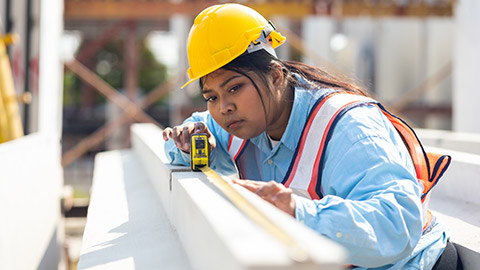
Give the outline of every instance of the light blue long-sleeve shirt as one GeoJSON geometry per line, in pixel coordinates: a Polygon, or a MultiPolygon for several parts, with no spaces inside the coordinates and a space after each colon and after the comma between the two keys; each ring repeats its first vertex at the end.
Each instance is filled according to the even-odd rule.
{"type": "MultiPolygon", "coordinates": [[[[445,247],[448,236],[445,226],[437,219],[432,230],[422,236],[422,209],[420,198],[423,187],[417,182],[412,161],[401,139],[393,126],[378,108],[371,106],[361,106],[350,110],[338,121],[326,150],[325,165],[322,176],[322,188],[324,197],[320,200],[312,200],[294,195],[296,219],[321,234],[339,243],[347,249],[349,256],[348,264],[359,265],[358,269],[431,269],[445,247]]],[[[295,91],[295,99],[287,127],[278,145],[273,148],[265,132],[249,141],[262,150],[258,160],[249,160],[252,164],[261,168],[260,175],[256,176],[257,180],[282,182],[291,162],[309,113],[315,102],[322,95],[323,89],[314,92],[297,87],[295,91]]],[[[229,134],[216,123],[208,112],[194,114],[184,122],[203,121],[215,137],[218,146],[211,152],[211,167],[221,174],[232,175],[236,170],[227,152],[229,138],[229,134]]],[[[164,147],[173,164],[189,165],[189,156],[176,148],[171,139],[164,147]]]]}

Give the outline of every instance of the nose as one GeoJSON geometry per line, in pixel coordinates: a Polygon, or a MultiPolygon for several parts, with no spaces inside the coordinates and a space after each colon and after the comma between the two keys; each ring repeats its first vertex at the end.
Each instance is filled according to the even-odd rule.
{"type": "Polygon", "coordinates": [[[232,99],[225,98],[221,100],[220,107],[220,112],[223,114],[227,114],[233,112],[235,109],[235,104],[230,100],[232,99]]]}

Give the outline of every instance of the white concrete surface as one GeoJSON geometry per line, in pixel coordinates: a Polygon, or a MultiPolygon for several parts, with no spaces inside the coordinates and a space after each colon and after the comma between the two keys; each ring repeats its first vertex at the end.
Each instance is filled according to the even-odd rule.
{"type": "Polygon", "coordinates": [[[63,182],[62,169],[56,152],[52,151],[59,142],[40,133],[36,133],[19,139],[0,144],[0,269],[57,269],[61,254],[61,242],[63,238],[63,229],[61,225],[60,203],[61,189],[63,182]]]}
{"type": "Polygon", "coordinates": [[[476,270],[480,264],[480,162],[480,155],[461,152],[446,149],[427,146],[425,150],[450,155],[452,159],[451,165],[437,185],[432,191],[430,206],[436,216],[445,222],[448,226],[452,235],[451,241],[456,245],[460,253],[465,270],[476,270]]]}
{"type": "Polygon", "coordinates": [[[479,155],[480,155],[480,133],[454,132],[445,130],[423,129],[415,129],[416,134],[420,139],[424,145],[442,148],[479,155]]]}
{"type": "Polygon", "coordinates": [[[434,195],[430,201],[433,215],[445,222],[449,228],[451,235],[451,240],[456,246],[461,258],[465,270],[477,270],[480,263],[480,215],[478,214],[480,211],[480,206],[463,201],[450,198],[446,196],[436,196],[434,195]]]}
{"type": "Polygon", "coordinates": [[[161,130],[150,124],[137,124],[132,127],[132,143],[134,148],[149,174],[151,180],[159,195],[170,221],[175,228],[192,264],[195,269],[337,269],[341,268],[344,254],[339,246],[318,235],[303,225],[298,223],[292,218],[246,191],[240,188],[240,191],[295,238],[309,253],[311,261],[303,263],[295,262],[290,256],[289,249],[273,238],[257,225],[251,222],[213,187],[202,173],[190,172],[188,168],[169,165],[163,150],[163,140],[161,134],[161,130]]]}
{"type": "Polygon", "coordinates": [[[452,159],[450,166],[436,186],[433,188],[434,195],[444,196],[470,203],[470,204],[480,206],[480,155],[477,155],[450,150],[431,147],[425,147],[427,151],[451,155],[452,159]]]}
{"type": "Polygon", "coordinates": [[[460,132],[469,132],[480,133],[480,126],[478,118],[480,114],[480,106],[477,104],[480,99],[480,94],[478,80],[480,65],[480,30],[480,1],[476,0],[462,0],[455,3],[455,18],[454,55],[453,90],[454,88],[453,101],[453,130],[460,132]]]}
{"type": "Polygon", "coordinates": [[[96,156],[94,177],[91,198],[83,240],[81,255],[77,269],[181,269],[191,269],[188,260],[175,231],[171,226],[161,206],[161,202],[150,182],[136,154],[129,150],[104,152],[96,156]]]}

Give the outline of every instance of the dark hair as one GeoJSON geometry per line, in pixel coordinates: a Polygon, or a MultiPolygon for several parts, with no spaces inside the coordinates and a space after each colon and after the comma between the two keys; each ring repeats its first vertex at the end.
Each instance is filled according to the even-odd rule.
{"type": "MultiPolygon", "coordinates": [[[[253,73],[259,77],[267,88],[266,95],[272,96],[273,92],[268,83],[267,77],[271,71],[274,63],[278,63],[282,68],[287,84],[287,89],[294,89],[295,86],[299,86],[316,91],[322,88],[331,88],[355,93],[360,95],[367,96],[366,92],[359,86],[351,82],[348,77],[341,78],[334,76],[319,68],[296,61],[282,61],[274,57],[263,49],[255,52],[241,55],[221,68],[223,69],[233,71],[238,73],[248,78],[254,86],[260,98],[264,112],[265,120],[268,123],[268,112],[266,109],[264,97],[259,87],[249,74],[253,73]],[[304,80],[299,80],[294,74],[295,73],[301,76],[304,80]]],[[[203,89],[205,76],[199,79],[200,89],[203,89]]]]}
{"type": "MultiPolygon", "coordinates": [[[[272,65],[275,62],[281,65],[288,84],[293,87],[297,86],[301,86],[314,91],[323,88],[331,88],[355,93],[360,95],[367,96],[367,92],[350,78],[344,75],[342,76],[335,76],[320,68],[309,65],[301,62],[293,61],[282,61],[274,57],[264,50],[260,50],[249,54],[244,54],[238,57],[221,68],[228,70],[234,71],[246,76],[253,82],[258,92],[258,88],[254,81],[245,73],[249,72],[253,72],[259,76],[266,85],[267,83],[266,76],[270,73],[272,65]],[[303,81],[296,78],[293,74],[293,72],[303,77],[303,81]]],[[[200,88],[203,88],[203,80],[200,78],[200,88]]]]}

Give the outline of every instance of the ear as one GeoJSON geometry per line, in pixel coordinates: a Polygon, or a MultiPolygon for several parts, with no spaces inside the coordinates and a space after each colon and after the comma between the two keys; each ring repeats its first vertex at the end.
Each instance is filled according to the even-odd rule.
{"type": "Polygon", "coordinates": [[[272,79],[272,83],[275,88],[275,89],[279,89],[284,86],[284,81],[285,77],[283,72],[282,67],[279,63],[273,62],[271,65],[271,72],[270,72],[272,79]]]}

